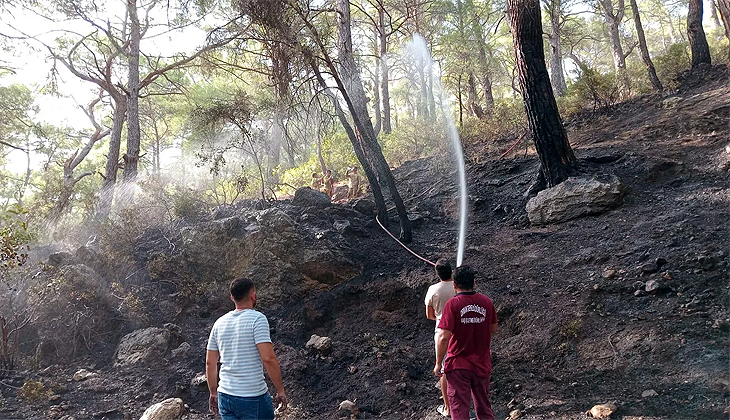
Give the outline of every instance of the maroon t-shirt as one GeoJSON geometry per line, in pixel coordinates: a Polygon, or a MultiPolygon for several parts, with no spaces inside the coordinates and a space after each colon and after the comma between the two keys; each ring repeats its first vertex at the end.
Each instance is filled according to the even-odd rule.
{"type": "Polygon", "coordinates": [[[491,326],[497,322],[497,316],[491,299],[484,295],[473,292],[462,292],[449,300],[446,304],[438,327],[452,332],[446,355],[444,372],[460,369],[472,370],[476,372],[478,376],[488,376],[491,372],[491,357],[490,353],[491,333],[491,326]]]}

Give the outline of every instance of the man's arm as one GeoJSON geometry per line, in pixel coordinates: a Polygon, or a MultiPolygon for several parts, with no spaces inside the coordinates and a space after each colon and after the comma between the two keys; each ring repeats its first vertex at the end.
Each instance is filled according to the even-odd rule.
{"type": "Polygon", "coordinates": [[[218,414],[217,396],[218,378],[218,372],[217,367],[220,355],[219,351],[207,350],[206,357],[206,376],[210,394],[209,401],[209,410],[216,415],[218,414]]]}
{"type": "Polygon", "coordinates": [[[277,391],[276,401],[281,405],[281,409],[286,409],[288,401],[285,392],[280,367],[271,342],[265,342],[257,344],[257,347],[263,364],[269,377],[273,383],[277,391]]]}
{"type": "Polygon", "coordinates": [[[431,320],[436,320],[435,311],[435,310],[432,306],[428,305],[426,307],[426,317],[431,320]]]}
{"type": "Polygon", "coordinates": [[[440,333],[439,338],[437,343],[436,362],[434,369],[434,374],[437,376],[441,376],[442,372],[441,371],[442,366],[444,357],[445,357],[448,346],[449,341],[452,334],[451,330],[442,329],[440,333]]]}

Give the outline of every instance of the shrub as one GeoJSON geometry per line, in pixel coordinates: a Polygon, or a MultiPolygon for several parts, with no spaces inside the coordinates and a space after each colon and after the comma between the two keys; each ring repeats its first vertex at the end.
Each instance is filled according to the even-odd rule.
{"type": "Polygon", "coordinates": [[[687,43],[677,43],[669,46],[665,54],[655,57],[653,60],[657,74],[667,90],[674,90],[678,88],[677,76],[683,72],[690,68],[690,58],[687,49],[687,43]]]}
{"type": "Polygon", "coordinates": [[[616,104],[620,100],[619,89],[614,73],[604,74],[592,69],[586,69],[575,82],[569,84],[568,88],[561,102],[565,113],[569,114],[577,112],[587,107],[591,107],[595,111],[601,108],[608,108],[616,104]]]}
{"type": "Polygon", "coordinates": [[[46,401],[50,399],[54,394],[52,390],[47,389],[42,382],[31,379],[27,379],[22,386],[18,392],[18,396],[28,402],[37,402],[46,401]]]}

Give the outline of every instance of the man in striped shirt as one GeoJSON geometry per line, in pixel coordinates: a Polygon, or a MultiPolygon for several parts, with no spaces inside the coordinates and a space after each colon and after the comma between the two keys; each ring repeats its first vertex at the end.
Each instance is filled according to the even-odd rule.
{"type": "Polygon", "coordinates": [[[262,313],[254,310],[256,303],[256,294],[253,282],[248,279],[240,278],[232,282],[230,287],[231,299],[235,304],[235,309],[218,319],[214,324],[208,339],[206,361],[206,374],[210,393],[209,408],[212,413],[219,414],[223,420],[274,420],[274,403],[264,379],[263,369],[265,368],[277,391],[275,401],[280,410],[285,410],[288,402],[284,388],[279,364],[271,343],[268,320],[262,313]],[[220,360],[220,382],[217,368],[220,360]]]}

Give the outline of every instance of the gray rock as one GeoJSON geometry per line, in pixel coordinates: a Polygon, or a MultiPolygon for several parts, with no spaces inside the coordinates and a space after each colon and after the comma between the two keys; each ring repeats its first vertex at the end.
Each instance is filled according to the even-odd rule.
{"type": "Polygon", "coordinates": [[[207,378],[205,372],[201,372],[192,378],[190,383],[192,387],[196,387],[200,386],[207,385],[207,378]]]}
{"type": "Polygon", "coordinates": [[[659,271],[659,268],[656,263],[646,263],[639,267],[640,272],[643,274],[651,274],[655,273],[659,271]]]}
{"type": "Polygon", "coordinates": [[[663,100],[661,104],[661,108],[666,109],[671,109],[676,107],[683,99],[684,98],[680,97],[674,96],[676,97],[671,97],[663,100]]]}
{"type": "Polygon", "coordinates": [[[659,291],[660,287],[660,285],[658,281],[654,280],[650,280],[646,282],[645,287],[645,291],[648,293],[655,293],[659,291]]]}
{"type": "Polygon", "coordinates": [[[620,205],[623,199],[625,188],[619,178],[613,175],[597,177],[572,177],[557,186],[544,190],[528,201],[526,208],[530,222],[535,225],[542,225],[562,222],[584,216],[603,213],[620,205]]]}
{"type": "Polygon", "coordinates": [[[72,380],[79,382],[90,378],[98,376],[98,374],[87,370],[88,369],[81,369],[74,373],[72,380]]]}
{"type": "Polygon", "coordinates": [[[332,345],[332,340],[328,337],[323,337],[316,335],[312,335],[308,341],[305,346],[308,349],[316,352],[322,355],[326,355],[330,352],[332,345]]]}
{"type": "Polygon", "coordinates": [[[64,267],[65,266],[77,264],[75,257],[71,254],[67,252],[58,252],[50,255],[48,259],[48,264],[58,268],[64,267]]]}
{"type": "Polygon", "coordinates": [[[607,269],[603,271],[602,276],[602,277],[606,279],[610,279],[615,278],[617,273],[616,270],[611,269],[607,269]]]}
{"type": "Polygon", "coordinates": [[[355,403],[349,400],[343,400],[339,405],[339,411],[347,413],[349,413],[356,416],[360,411],[359,409],[355,403]]]}
{"type": "Polygon", "coordinates": [[[183,343],[171,352],[172,357],[175,358],[180,358],[184,357],[188,354],[191,349],[191,345],[187,342],[183,342],[183,343]]]}
{"type": "Polygon", "coordinates": [[[172,324],[166,324],[164,328],[152,327],[137,330],[123,337],[118,346],[114,358],[115,362],[115,366],[121,366],[130,365],[142,362],[156,362],[165,357],[170,349],[175,348],[180,341],[180,328],[172,324]]]}
{"type": "Polygon", "coordinates": [[[616,405],[612,403],[608,403],[604,404],[600,404],[596,405],[589,410],[586,414],[591,417],[598,418],[607,418],[611,416],[617,409],[616,405]]]}
{"type": "Polygon", "coordinates": [[[336,220],[333,225],[335,230],[336,230],[341,234],[343,235],[347,233],[352,233],[353,230],[350,221],[346,220],[336,220]]]}
{"type": "Polygon", "coordinates": [[[318,207],[322,208],[331,206],[331,199],[327,194],[314,190],[309,187],[304,187],[296,190],[292,203],[294,206],[311,207],[318,207]]]}
{"type": "Polygon", "coordinates": [[[368,199],[359,199],[354,201],[353,205],[353,209],[365,215],[370,216],[374,216],[377,211],[377,207],[375,203],[368,199]]]}
{"type": "Polygon", "coordinates": [[[346,185],[338,185],[334,187],[334,191],[332,197],[332,201],[337,201],[346,199],[348,197],[349,187],[346,185]]]}
{"type": "Polygon", "coordinates": [[[655,390],[651,389],[650,389],[642,392],[641,397],[644,398],[654,397],[659,395],[655,390]]]}
{"type": "Polygon", "coordinates": [[[150,406],[143,414],[140,420],[179,420],[182,416],[184,414],[185,408],[183,401],[178,398],[171,398],[150,406]]]}

